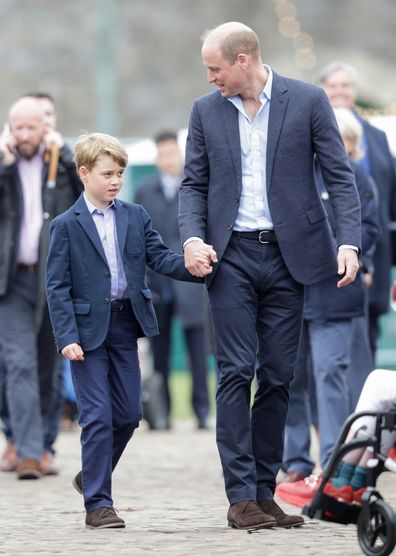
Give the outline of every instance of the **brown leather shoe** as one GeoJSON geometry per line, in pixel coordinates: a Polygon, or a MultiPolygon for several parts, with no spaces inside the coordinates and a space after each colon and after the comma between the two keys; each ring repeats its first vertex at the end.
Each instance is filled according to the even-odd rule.
{"type": "Polygon", "coordinates": [[[302,525],[306,522],[303,517],[299,515],[289,515],[284,512],[274,500],[268,500],[264,501],[259,501],[258,504],[261,510],[276,520],[276,526],[279,527],[288,528],[297,527],[302,525]]]}
{"type": "Polygon", "coordinates": [[[87,528],[92,529],[117,528],[124,528],[125,524],[124,520],[117,516],[117,514],[113,506],[105,506],[97,509],[86,513],[86,518],[85,522],[87,528]]]}
{"type": "Polygon", "coordinates": [[[39,479],[41,476],[40,466],[39,461],[32,459],[24,459],[18,465],[16,469],[17,477],[20,480],[24,480],[39,479]]]}
{"type": "Polygon", "coordinates": [[[15,444],[11,441],[7,441],[6,447],[1,458],[0,467],[1,472],[11,472],[15,471],[18,465],[18,459],[15,444]]]}
{"type": "Polygon", "coordinates": [[[297,482],[303,480],[306,476],[303,474],[297,471],[290,471],[285,474],[281,479],[276,482],[278,483],[276,484],[297,482]]]}
{"type": "Polygon", "coordinates": [[[227,515],[228,523],[229,526],[237,529],[256,529],[269,528],[277,525],[277,523],[274,517],[268,515],[261,510],[255,501],[243,501],[230,505],[227,515]]]}
{"type": "Polygon", "coordinates": [[[72,481],[72,484],[75,489],[79,494],[83,494],[82,479],[82,472],[80,471],[74,478],[72,481]]]}
{"type": "Polygon", "coordinates": [[[59,473],[59,468],[55,461],[54,460],[54,456],[49,452],[45,451],[44,453],[43,451],[40,461],[40,468],[42,475],[50,476],[51,475],[58,475],[59,473]]]}

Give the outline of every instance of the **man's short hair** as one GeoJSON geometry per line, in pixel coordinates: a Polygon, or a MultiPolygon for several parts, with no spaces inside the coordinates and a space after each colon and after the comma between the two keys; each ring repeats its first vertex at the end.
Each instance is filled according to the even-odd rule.
{"type": "Polygon", "coordinates": [[[125,168],[128,162],[128,155],[126,150],[119,140],[107,134],[97,133],[91,133],[79,137],[74,149],[75,153],[75,162],[77,170],[84,166],[90,169],[94,166],[98,159],[102,156],[109,156],[122,167],[125,168]]]}
{"type": "MultiPolygon", "coordinates": [[[[224,36],[220,36],[219,39],[218,44],[222,57],[232,65],[236,62],[237,56],[241,53],[252,56],[253,59],[258,60],[260,57],[260,43],[257,35],[251,28],[244,26],[245,27],[228,33],[224,36]]],[[[201,37],[204,42],[212,33],[216,34],[217,29],[221,29],[222,25],[206,32],[201,37]]]]}
{"type": "Polygon", "coordinates": [[[22,96],[27,97],[32,97],[40,100],[41,99],[48,99],[55,107],[55,101],[53,96],[49,93],[41,91],[35,91],[31,92],[28,92],[22,96]]]}
{"type": "Polygon", "coordinates": [[[333,73],[341,70],[346,72],[351,78],[352,83],[355,85],[357,84],[358,74],[357,70],[353,66],[343,62],[337,61],[338,62],[333,62],[323,67],[319,72],[316,78],[316,82],[320,85],[324,85],[328,77],[333,73]]]}
{"type": "Polygon", "coordinates": [[[167,131],[162,131],[159,133],[154,137],[154,141],[157,145],[164,142],[171,141],[177,141],[178,140],[177,133],[171,130],[165,130],[167,131]]]}

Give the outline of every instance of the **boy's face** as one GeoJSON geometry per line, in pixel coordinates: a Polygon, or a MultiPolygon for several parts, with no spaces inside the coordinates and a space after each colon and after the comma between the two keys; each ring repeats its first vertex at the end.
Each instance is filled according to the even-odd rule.
{"type": "Polygon", "coordinates": [[[94,166],[90,169],[84,166],[80,166],[79,173],[80,177],[84,185],[85,193],[90,202],[100,209],[103,210],[115,199],[123,184],[123,180],[125,168],[120,166],[113,158],[108,155],[104,155],[99,157],[94,166]]]}

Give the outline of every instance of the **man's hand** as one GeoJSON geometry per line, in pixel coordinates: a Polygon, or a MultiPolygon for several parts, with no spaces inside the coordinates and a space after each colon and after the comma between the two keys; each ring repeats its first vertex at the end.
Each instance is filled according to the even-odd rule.
{"type": "Polygon", "coordinates": [[[58,146],[60,149],[64,145],[64,141],[62,135],[58,132],[54,130],[51,130],[47,131],[44,137],[44,142],[47,148],[49,148],[54,144],[58,146]]]}
{"type": "Polygon", "coordinates": [[[12,165],[15,161],[15,157],[13,152],[16,146],[16,140],[13,134],[6,127],[0,135],[0,151],[3,155],[3,163],[6,165],[12,165]]]}
{"type": "Polygon", "coordinates": [[[200,241],[191,241],[185,246],[184,251],[185,266],[192,275],[198,277],[204,277],[212,272],[212,268],[211,263],[217,262],[217,255],[212,246],[200,241]]]}
{"type": "Polygon", "coordinates": [[[354,249],[345,248],[343,249],[339,249],[337,258],[338,264],[338,275],[342,276],[342,279],[338,281],[337,286],[339,288],[343,287],[351,283],[355,280],[359,265],[357,253],[354,249]]]}
{"type": "Polygon", "coordinates": [[[83,361],[84,359],[84,353],[80,345],[76,343],[75,343],[65,346],[61,351],[62,355],[67,359],[71,361],[83,361]]]}

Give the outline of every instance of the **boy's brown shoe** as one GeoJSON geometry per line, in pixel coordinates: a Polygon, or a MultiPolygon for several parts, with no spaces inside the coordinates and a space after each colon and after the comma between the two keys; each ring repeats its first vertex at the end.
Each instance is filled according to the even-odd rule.
{"type": "Polygon", "coordinates": [[[248,529],[260,529],[273,527],[277,525],[275,518],[263,512],[255,501],[243,501],[230,505],[227,516],[228,521],[228,525],[234,528],[247,530],[248,529]]]}
{"type": "Polygon", "coordinates": [[[87,528],[92,529],[117,528],[124,528],[125,524],[124,520],[117,516],[117,514],[113,506],[105,506],[97,509],[86,513],[86,518],[85,522],[87,528]]]}
{"type": "Polygon", "coordinates": [[[32,459],[24,459],[18,465],[16,469],[17,478],[21,480],[29,480],[36,479],[40,478],[42,474],[41,474],[39,461],[32,459]]]}
{"type": "Polygon", "coordinates": [[[83,494],[82,481],[82,472],[80,471],[74,478],[72,481],[72,484],[75,489],[79,494],[83,494]]]}

